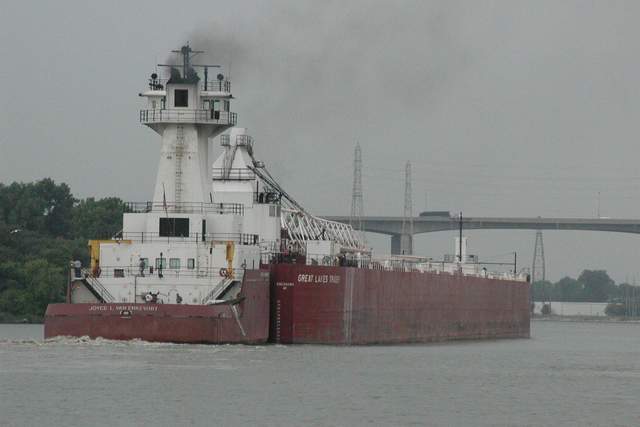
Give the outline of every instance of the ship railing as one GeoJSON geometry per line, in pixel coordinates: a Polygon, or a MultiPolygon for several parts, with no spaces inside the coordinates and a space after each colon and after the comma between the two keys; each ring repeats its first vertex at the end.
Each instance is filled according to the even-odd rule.
{"type": "Polygon", "coordinates": [[[334,255],[307,253],[303,251],[284,251],[276,247],[263,247],[264,241],[261,245],[261,255],[260,264],[265,265],[279,263],[302,263],[307,265],[351,267],[385,271],[430,273],[460,275],[525,282],[529,280],[529,271],[525,268],[515,273],[512,269],[514,263],[478,262],[476,257],[469,257],[475,262],[452,262],[425,257],[394,255],[379,257],[372,257],[366,252],[360,253],[354,252],[342,253],[334,255]],[[491,271],[486,267],[506,266],[506,271],[491,271]]]}
{"type": "Polygon", "coordinates": [[[208,81],[205,85],[204,81],[200,86],[200,91],[216,92],[231,93],[231,82],[227,80],[215,80],[213,81],[208,81]]]}
{"type": "MultiPolygon", "coordinates": [[[[250,135],[242,134],[240,135],[236,135],[235,144],[237,146],[246,146],[250,152],[252,152],[253,146],[253,139],[250,135]]],[[[230,135],[224,134],[226,135],[220,135],[220,146],[227,147],[231,146],[231,142],[230,135]]]]}
{"type": "Polygon", "coordinates": [[[178,123],[199,123],[216,124],[228,126],[234,126],[237,122],[237,114],[233,112],[208,109],[144,109],[139,112],[140,122],[145,124],[161,122],[178,123]]]}
{"type": "MultiPolygon", "coordinates": [[[[445,254],[444,257],[444,262],[449,263],[454,263],[459,261],[459,255],[451,254],[445,254]]],[[[461,260],[465,263],[478,263],[478,256],[476,255],[465,255],[463,260],[461,260]]]]}
{"type": "Polygon", "coordinates": [[[248,169],[242,168],[232,168],[228,169],[222,168],[212,168],[212,180],[235,180],[239,181],[248,180],[252,180],[256,179],[255,173],[248,169]]]}
{"type": "MultiPolygon", "coordinates": [[[[271,252],[261,252],[260,260],[260,264],[264,266],[272,264],[286,263],[287,264],[294,264],[305,263],[306,259],[307,259],[305,255],[301,253],[293,253],[271,252]]],[[[322,264],[325,265],[331,265],[329,264],[322,264]]]]}
{"type": "Polygon", "coordinates": [[[285,253],[275,250],[263,250],[261,254],[261,264],[280,263],[293,263],[302,262],[308,265],[351,267],[384,271],[403,272],[413,272],[472,276],[493,279],[519,281],[524,282],[528,280],[528,272],[526,268],[516,273],[512,270],[513,264],[492,262],[482,263],[477,261],[477,257],[470,257],[468,263],[451,262],[447,260],[437,260],[427,257],[392,255],[384,257],[371,257],[366,253],[343,253],[332,256],[324,254],[302,253],[285,253]],[[486,267],[495,267],[499,265],[505,267],[507,271],[491,271],[486,267]]]}
{"type": "MultiPolygon", "coordinates": [[[[205,84],[203,81],[199,86],[201,91],[216,92],[231,93],[231,82],[227,80],[217,80],[209,81],[205,84]]],[[[164,78],[160,78],[156,79],[150,79],[148,84],[150,90],[165,90],[167,84],[170,79],[164,78]]]]}
{"type": "Polygon", "coordinates": [[[391,256],[384,258],[378,258],[367,261],[367,268],[383,270],[402,271],[415,271],[423,273],[453,274],[503,280],[528,281],[528,272],[526,268],[516,272],[512,271],[513,263],[486,262],[479,262],[476,256],[471,256],[467,257],[467,262],[459,262],[449,259],[437,260],[432,258],[397,256],[391,256]],[[489,270],[489,268],[494,268],[497,266],[501,266],[507,269],[504,271],[489,270]]]}
{"type": "Polygon", "coordinates": [[[245,233],[186,233],[182,234],[178,233],[170,236],[156,232],[120,232],[113,240],[127,240],[136,243],[147,243],[156,242],[200,244],[203,242],[232,242],[239,245],[259,245],[259,235],[255,234],[245,233]]]}
{"type": "MultiPolygon", "coordinates": [[[[192,269],[182,266],[179,268],[171,268],[168,265],[160,269],[155,266],[146,266],[141,270],[139,266],[100,266],[99,271],[89,275],[92,280],[99,283],[98,279],[131,278],[180,279],[213,278],[233,278],[233,280],[242,280],[244,273],[244,268],[234,268],[230,269],[226,266],[221,266],[208,268],[206,267],[200,268],[196,266],[192,269]]],[[[104,287],[100,283],[101,289],[100,294],[104,293],[109,298],[113,298],[104,287]]],[[[247,268],[258,268],[260,265],[248,265],[247,268]]],[[[205,285],[210,286],[210,282],[205,285]]]]}
{"type": "Polygon", "coordinates": [[[82,276],[84,279],[102,299],[105,302],[112,302],[116,300],[112,295],[100,282],[94,275],[90,270],[85,268],[86,269],[82,269],[82,276]]]}
{"type": "Polygon", "coordinates": [[[125,210],[129,213],[169,212],[174,213],[214,213],[223,214],[244,215],[245,211],[244,205],[240,203],[211,203],[189,202],[182,202],[178,203],[174,202],[150,201],[144,202],[129,202],[125,203],[125,210]]]}

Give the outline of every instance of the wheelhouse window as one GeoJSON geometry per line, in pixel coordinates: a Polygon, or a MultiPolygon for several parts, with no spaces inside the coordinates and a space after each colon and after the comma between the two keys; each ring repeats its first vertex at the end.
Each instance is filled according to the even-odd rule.
{"type": "Polygon", "coordinates": [[[177,107],[188,107],[188,90],[186,89],[175,89],[174,92],[174,106],[177,107]]]}
{"type": "Polygon", "coordinates": [[[165,269],[166,267],[166,258],[162,257],[164,258],[157,258],[155,259],[155,263],[156,269],[165,269]]]}
{"type": "Polygon", "coordinates": [[[187,261],[187,268],[190,269],[194,269],[195,267],[195,259],[193,258],[188,258],[187,261]]]}
{"type": "Polygon", "coordinates": [[[159,218],[159,237],[189,237],[189,218],[172,218],[159,218]]]}
{"type": "Polygon", "coordinates": [[[172,269],[180,269],[180,259],[178,258],[170,258],[169,261],[169,268],[172,269]]]}

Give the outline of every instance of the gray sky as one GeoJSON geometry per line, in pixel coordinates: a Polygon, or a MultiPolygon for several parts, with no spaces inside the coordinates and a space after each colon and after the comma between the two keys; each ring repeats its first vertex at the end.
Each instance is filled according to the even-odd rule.
{"type": "MultiPolygon", "coordinates": [[[[78,197],[115,195],[127,200],[146,200],[151,198],[159,152],[159,137],[138,123],[139,96],[155,64],[166,60],[167,52],[190,40],[192,47],[209,51],[209,60],[230,66],[239,124],[248,127],[256,140],[256,151],[287,189],[316,214],[348,214],[350,205],[353,146],[359,140],[363,149],[365,214],[394,215],[402,214],[404,162],[412,160],[415,211],[424,209],[426,192],[430,209],[461,211],[470,216],[596,216],[597,193],[601,192],[601,216],[640,219],[640,175],[636,142],[640,102],[639,84],[640,2],[538,1],[441,1],[332,1],[250,2],[246,1],[150,2],[31,2],[4,0],[0,15],[0,182],[29,181],[48,176],[68,183],[78,197]]],[[[555,281],[565,274],[576,276],[584,268],[605,268],[618,281],[640,277],[638,248],[640,236],[604,233],[544,232],[548,276],[555,281]]],[[[524,265],[531,263],[535,232],[480,231],[471,233],[471,250],[484,258],[517,250],[524,265]]],[[[420,235],[416,243],[418,253],[436,256],[452,250],[452,232],[420,235]]],[[[370,236],[375,248],[388,252],[387,237],[370,236]]]]}

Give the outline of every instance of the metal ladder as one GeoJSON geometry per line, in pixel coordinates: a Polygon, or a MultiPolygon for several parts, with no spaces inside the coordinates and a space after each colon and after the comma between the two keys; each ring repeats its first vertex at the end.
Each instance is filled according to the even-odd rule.
{"type": "Polygon", "coordinates": [[[178,125],[177,128],[176,138],[175,153],[175,192],[174,196],[175,202],[176,207],[179,209],[182,200],[182,162],[184,154],[184,129],[182,125],[178,125]]]}
{"type": "Polygon", "coordinates": [[[225,278],[219,282],[202,300],[202,304],[206,304],[210,301],[214,300],[214,297],[229,286],[236,279],[229,278],[225,278]]]}
{"type": "Polygon", "coordinates": [[[87,286],[92,290],[95,295],[102,299],[102,302],[108,303],[116,301],[115,299],[106,288],[102,285],[98,279],[94,277],[88,269],[82,269],[82,279],[86,286],[87,286]]]}

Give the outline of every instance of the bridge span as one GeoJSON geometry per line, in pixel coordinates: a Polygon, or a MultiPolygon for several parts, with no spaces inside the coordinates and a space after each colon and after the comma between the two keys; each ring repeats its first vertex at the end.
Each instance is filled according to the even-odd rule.
{"type": "MultiPolygon", "coordinates": [[[[640,219],[583,218],[554,218],[532,217],[463,217],[463,226],[464,230],[475,229],[499,229],[562,230],[595,231],[629,233],[640,234],[640,219]]],[[[402,229],[403,217],[366,216],[361,218],[364,231],[389,235],[391,236],[391,253],[396,254],[401,253],[402,229]]],[[[425,233],[450,230],[457,230],[459,226],[459,218],[452,216],[428,216],[413,217],[413,234],[425,233]]],[[[325,216],[326,219],[345,223],[349,223],[350,217],[346,216],[325,216]]],[[[409,253],[412,253],[412,236],[406,236],[409,240],[409,253]]]]}

